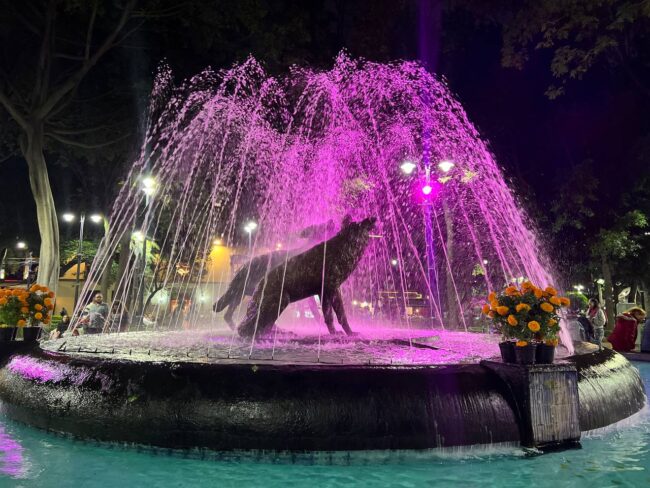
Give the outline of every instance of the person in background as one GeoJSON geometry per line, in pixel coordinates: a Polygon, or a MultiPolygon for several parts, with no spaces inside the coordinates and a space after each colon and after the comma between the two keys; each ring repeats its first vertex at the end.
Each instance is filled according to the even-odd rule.
{"type": "Polygon", "coordinates": [[[88,334],[101,333],[105,324],[109,311],[108,305],[103,302],[103,294],[99,292],[94,295],[92,302],[85,307],[79,322],[79,324],[83,325],[84,333],[88,334]]]}
{"type": "Polygon", "coordinates": [[[644,325],[643,332],[640,347],[641,352],[650,353],[650,317],[647,317],[644,325]]]}
{"type": "Polygon", "coordinates": [[[61,320],[54,330],[51,331],[50,336],[50,340],[54,340],[62,337],[67,330],[70,323],[70,318],[68,314],[63,315],[62,313],[61,320]]]}
{"type": "Polygon", "coordinates": [[[112,304],[111,308],[110,319],[111,324],[110,328],[111,332],[127,332],[129,325],[129,315],[128,311],[125,306],[119,300],[115,300],[112,304]]]}
{"type": "Polygon", "coordinates": [[[591,298],[588,303],[589,304],[586,316],[593,330],[593,339],[591,342],[599,346],[599,350],[602,350],[602,340],[604,336],[604,329],[606,322],[606,317],[600,305],[599,301],[595,298],[591,298]]]}
{"type": "Polygon", "coordinates": [[[614,350],[624,352],[628,352],[634,350],[638,328],[638,324],[644,321],[646,317],[645,311],[639,307],[633,307],[617,317],[615,326],[613,331],[608,338],[614,350]]]}

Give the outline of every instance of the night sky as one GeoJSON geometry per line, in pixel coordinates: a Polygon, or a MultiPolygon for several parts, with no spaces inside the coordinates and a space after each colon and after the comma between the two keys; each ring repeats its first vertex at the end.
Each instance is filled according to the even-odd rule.
{"type": "MultiPolygon", "coordinates": [[[[501,67],[501,31],[495,26],[476,26],[471,15],[461,12],[444,12],[441,19],[431,19],[432,26],[428,33],[437,57],[437,73],[447,78],[451,90],[458,96],[472,120],[490,145],[517,193],[525,200],[534,200],[541,214],[555,197],[557,188],[572,166],[591,158],[599,179],[605,183],[598,191],[613,198],[640,174],[648,171],[648,165],[638,157],[634,144],[649,130],[647,98],[627,86],[624,77],[610,71],[593,70],[583,80],[569,84],[567,94],[551,101],[543,93],[552,80],[547,52],[536,53],[522,71],[501,67]]],[[[122,49],[114,53],[130,66],[134,84],[149,86],[156,65],[165,58],[179,78],[190,75],[211,64],[215,67],[227,66],[253,52],[264,51],[265,30],[274,31],[291,24],[292,17],[301,16],[308,20],[302,28],[310,37],[291,40],[291,31],[275,51],[273,60],[265,60],[270,70],[280,72],[293,62],[323,65],[344,47],[352,54],[378,60],[418,59],[418,12],[412,8],[402,9],[389,27],[382,23],[382,12],[370,13],[359,22],[330,18],[326,2],[280,2],[265,16],[266,21],[246,34],[233,29],[224,31],[219,49],[198,50],[190,33],[165,43],[145,29],[137,35],[137,44],[146,49],[122,49]],[[231,46],[224,54],[223,45],[231,46]]],[[[18,156],[0,163],[0,241],[9,242],[17,238],[27,240],[32,248],[36,247],[38,239],[34,204],[29,190],[26,165],[18,156]]],[[[78,175],[53,163],[58,156],[46,154],[54,196],[60,213],[77,208],[79,203],[78,175]]],[[[74,232],[61,223],[62,240],[74,237],[74,232]]],[[[133,110],[142,112],[145,104],[140,98],[133,103],[133,110]]]]}

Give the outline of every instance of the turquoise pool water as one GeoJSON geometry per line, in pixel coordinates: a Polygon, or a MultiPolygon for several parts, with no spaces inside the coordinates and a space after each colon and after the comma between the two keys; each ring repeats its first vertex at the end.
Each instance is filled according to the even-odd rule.
{"type": "MultiPolygon", "coordinates": [[[[487,451],[466,450],[438,453],[359,453],[349,456],[344,454],[332,459],[328,455],[291,457],[229,455],[227,459],[203,453],[173,453],[82,442],[48,434],[0,417],[0,487],[109,487],[132,488],[215,486],[244,488],[250,486],[269,487],[310,487],[319,488],[341,486],[404,487],[443,486],[474,487],[561,487],[650,486],[650,412],[647,408],[634,417],[619,424],[583,437],[582,449],[529,457],[520,448],[508,447],[494,448],[487,451]]],[[[638,363],[647,388],[650,383],[650,363],[638,363]]]]}

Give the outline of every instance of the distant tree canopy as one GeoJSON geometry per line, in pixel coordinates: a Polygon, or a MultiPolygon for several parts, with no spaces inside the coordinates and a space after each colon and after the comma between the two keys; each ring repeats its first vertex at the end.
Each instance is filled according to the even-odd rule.
{"type": "Polygon", "coordinates": [[[550,70],[556,81],[546,91],[547,96],[552,99],[564,94],[569,81],[582,79],[585,74],[597,67],[621,72],[638,89],[650,97],[650,87],[646,76],[650,67],[650,53],[647,48],[650,37],[650,0],[572,0],[568,1],[546,0],[526,0],[520,2],[513,15],[502,16],[503,34],[502,62],[504,66],[521,69],[531,57],[534,50],[551,52],[550,70]]]}

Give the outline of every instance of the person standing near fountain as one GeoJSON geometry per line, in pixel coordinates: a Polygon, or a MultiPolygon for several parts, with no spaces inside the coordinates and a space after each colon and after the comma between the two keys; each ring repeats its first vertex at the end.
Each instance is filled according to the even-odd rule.
{"type": "Polygon", "coordinates": [[[606,322],[606,317],[600,305],[599,301],[595,298],[591,298],[589,301],[589,307],[587,311],[587,318],[593,329],[593,340],[592,342],[599,346],[599,350],[602,350],[602,340],[604,336],[604,329],[606,322]]]}
{"type": "Polygon", "coordinates": [[[644,310],[639,307],[633,307],[617,317],[615,327],[612,333],[608,338],[614,350],[624,352],[628,352],[633,350],[635,346],[638,328],[638,324],[646,319],[646,314],[644,310]]]}
{"type": "Polygon", "coordinates": [[[85,307],[80,320],[78,323],[84,325],[84,334],[90,334],[101,333],[102,331],[109,312],[108,305],[104,302],[102,293],[99,292],[94,295],[92,302],[85,307]]]}

